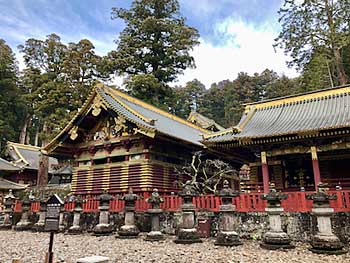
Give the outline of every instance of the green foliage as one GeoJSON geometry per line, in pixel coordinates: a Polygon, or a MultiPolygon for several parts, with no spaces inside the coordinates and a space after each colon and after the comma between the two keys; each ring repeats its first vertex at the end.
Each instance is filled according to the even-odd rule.
{"type": "Polygon", "coordinates": [[[156,78],[151,74],[143,74],[137,75],[131,77],[127,80],[125,84],[129,94],[134,97],[142,99],[142,100],[155,106],[161,108],[165,110],[169,110],[168,104],[171,104],[169,100],[171,98],[172,90],[168,85],[162,83],[156,78]]]}
{"type": "MultiPolygon", "coordinates": [[[[322,1],[308,0],[303,1],[285,0],[283,7],[279,11],[282,28],[275,45],[284,48],[285,52],[291,55],[292,59],[289,63],[290,66],[295,66],[300,70],[305,70],[309,71],[307,78],[311,78],[310,70],[313,68],[318,71],[317,67],[311,67],[312,61],[321,52],[322,54],[322,63],[328,62],[333,65],[336,75],[335,84],[346,84],[348,79],[344,69],[344,63],[341,56],[341,49],[350,44],[349,32],[350,14],[348,10],[350,9],[350,2],[346,0],[331,1],[327,0],[322,1]]],[[[317,72],[314,77],[317,77],[317,72]]]]}
{"type": "Polygon", "coordinates": [[[112,8],[112,18],[124,20],[126,27],[121,33],[118,41],[116,41],[118,45],[117,50],[110,53],[109,55],[113,62],[113,69],[121,75],[127,74],[129,76],[140,74],[151,74],[161,82],[166,83],[176,80],[176,76],[188,67],[194,67],[194,59],[190,56],[189,52],[198,42],[199,35],[196,29],[190,27],[185,24],[185,20],[179,13],[179,4],[177,0],[134,0],[130,9],[116,8],[112,8]]]}
{"type": "Polygon", "coordinates": [[[0,154],[4,148],[5,140],[14,140],[18,137],[19,133],[19,128],[18,123],[22,122],[24,115],[24,104],[20,96],[20,91],[17,84],[18,74],[17,62],[16,62],[14,54],[11,49],[4,40],[0,39],[0,113],[0,154]]]}
{"type": "Polygon", "coordinates": [[[174,97],[175,101],[173,104],[173,113],[182,118],[187,118],[191,111],[191,110],[195,110],[199,109],[202,105],[204,96],[206,92],[205,87],[199,80],[195,79],[193,81],[187,82],[184,87],[176,87],[174,90],[175,95],[174,97]]]}
{"type": "Polygon", "coordinates": [[[27,115],[22,133],[27,133],[20,138],[28,137],[28,134],[34,128],[38,134],[42,142],[46,142],[58,133],[63,126],[67,123],[82,104],[87,97],[93,85],[96,78],[107,78],[107,72],[103,69],[102,64],[103,59],[95,54],[94,47],[90,41],[85,38],[77,43],[71,43],[67,46],[61,42],[60,37],[55,34],[50,34],[45,40],[29,39],[24,44],[18,47],[23,54],[26,66],[21,79],[21,85],[23,96],[27,105],[27,115]]]}

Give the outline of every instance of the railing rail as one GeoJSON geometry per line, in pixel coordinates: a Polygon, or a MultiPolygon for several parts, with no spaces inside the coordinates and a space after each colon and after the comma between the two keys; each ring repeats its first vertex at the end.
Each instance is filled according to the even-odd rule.
{"type": "MultiPolygon", "coordinates": [[[[267,205],[266,201],[261,199],[261,193],[245,193],[233,198],[233,204],[235,205],[238,212],[263,212],[267,205]]],[[[282,200],[281,207],[284,208],[285,212],[310,212],[312,209],[313,201],[306,198],[306,195],[314,192],[285,192],[288,196],[287,200],[282,200]]],[[[213,195],[202,195],[193,198],[193,203],[198,211],[205,211],[218,212],[222,202],[220,197],[213,195]]],[[[330,207],[334,208],[335,212],[350,212],[350,190],[333,190],[328,193],[337,195],[337,200],[330,200],[330,207]]],[[[162,195],[165,202],[161,204],[160,208],[166,211],[171,212],[179,211],[183,202],[182,198],[180,196],[172,195],[162,195]]],[[[85,200],[82,206],[84,212],[98,212],[99,208],[99,201],[94,197],[90,197],[85,200]]],[[[145,201],[150,196],[149,193],[143,193],[141,199],[136,201],[136,206],[135,208],[137,212],[143,212],[150,208],[150,204],[145,201]]],[[[110,201],[110,212],[121,212],[124,208],[124,201],[119,199],[115,199],[110,201]]],[[[31,212],[37,212],[40,210],[40,202],[33,202],[31,205],[31,212]]],[[[71,212],[74,208],[74,203],[69,202],[64,204],[64,210],[71,212]]],[[[14,211],[19,213],[22,209],[21,202],[17,200],[14,206],[14,211]]]]}

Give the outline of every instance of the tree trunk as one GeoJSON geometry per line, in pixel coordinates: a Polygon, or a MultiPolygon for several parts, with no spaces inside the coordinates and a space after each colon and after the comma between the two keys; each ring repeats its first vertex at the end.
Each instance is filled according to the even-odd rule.
{"type": "Polygon", "coordinates": [[[34,144],[36,146],[40,145],[39,144],[39,124],[36,129],[35,137],[34,144]]]}
{"type": "Polygon", "coordinates": [[[335,62],[335,65],[337,73],[338,80],[340,85],[344,85],[347,84],[347,76],[346,76],[342,60],[340,53],[340,48],[341,48],[336,42],[336,35],[337,33],[335,29],[333,18],[334,15],[333,4],[329,5],[329,0],[324,0],[325,6],[325,10],[327,14],[327,20],[330,32],[330,39],[331,49],[332,49],[335,62]]]}
{"type": "Polygon", "coordinates": [[[340,85],[344,85],[347,84],[348,80],[346,75],[342,61],[342,60],[339,49],[335,49],[334,52],[335,61],[337,72],[338,80],[340,85]]]}
{"type": "MultiPolygon", "coordinates": [[[[39,161],[38,176],[37,181],[38,188],[46,186],[48,183],[48,177],[49,161],[49,157],[41,152],[40,151],[39,161]]],[[[47,134],[47,125],[45,121],[43,125],[43,130],[42,130],[44,134],[47,134]]],[[[43,148],[46,144],[46,140],[45,138],[42,142],[42,146],[43,148]]]]}
{"type": "Polygon", "coordinates": [[[24,144],[25,144],[25,142],[27,135],[28,124],[29,120],[31,117],[32,116],[28,113],[27,113],[25,118],[24,123],[21,130],[19,138],[19,143],[24,144]]]}
{"type": "Polygon", "coordinates": [[[30,132],[28,131],[28,127],[31,127],[32,123],[32,118],[29,118],[27,126],[27,130],[25,138],[25,144],[29,145],[30,143],[30,132]]]}

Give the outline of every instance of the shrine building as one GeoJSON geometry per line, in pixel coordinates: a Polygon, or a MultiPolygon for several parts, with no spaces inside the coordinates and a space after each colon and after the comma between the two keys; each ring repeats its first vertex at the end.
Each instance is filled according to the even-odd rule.
{"type": "Polygon", "coordinates": [[[270,182],[274,182],[278,190],[286,191],[315,190],[315,186],[321,181],[329,184],[331,188],[350,188],[350,173],[348,172],[350,159],[350,87],[344,86],[290,96],[246,104],[243,115],[239,123],[234,127],[205,136],[204,144],[211,149],[230,155],[239,152],[244,160],[241,164],[248,164],[251,171],[241,178],[241,187],[247,191],[268,191],[270,182]]]}
{"type": "Polygon", "coordinates": [[[156,187],[161,193],[168,193],[179,190],[175,180],[185,180],[175,172],[176,167],[181,167],[189,161],[194,151],[202,150],[204,146],[201,142],[203,136],[211,132],[190,122],[182,119],[132,97],[114,88],[98,84],[93,90],[78,113],[70,122],[42,151],[51,156],[70,159],[74,160],[72,180],[72,192],[76,194],[89,195],[99,194],[104,190],[113,193],[122,193],[127,191],[130,186],[136,192],[152,191],[156,187]]]}

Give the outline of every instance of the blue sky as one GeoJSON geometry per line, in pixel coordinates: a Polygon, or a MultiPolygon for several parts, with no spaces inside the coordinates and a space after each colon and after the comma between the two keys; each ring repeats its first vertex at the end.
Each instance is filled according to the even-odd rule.
{"type": "MultiPolygon", "coordinates": [[[[214,82],[226,79],[234,79],[239,71],[244,71],[249,73],[260,72],[267,68],[292,76],[296,75],[295,71],[287,68],[284,63],[288,58],[284,56],[282,51],[275,53],[272,47],[273,39],[277,36],[279,29],[277,12],[283,0],[180,0],[181,12],[187,19],[187,24],[199,29],[201,44],[194,49],[192,54],[195,58],[197,68],[186,70],[184,75],[179,76],[178,86],[196,77],[208,87],[214,82]]],[[[16,46],[24,43],[27,38],[37,38],[44,39],[46,35],[54,32],[60,36],[65,43],[78,41],[83,38],[87,38],[92,41],[98,54],[103,55],[116,47],[114,41],[124,26],[122,20],[111,20],[111,7],[129,7],[132,0],[0,0],[0,38],[4,39],[16,53],[22,68],[23,62],[16,46]]],[[[122,78],[116,78],[114,83],[121,84],[122,78]]]]}

